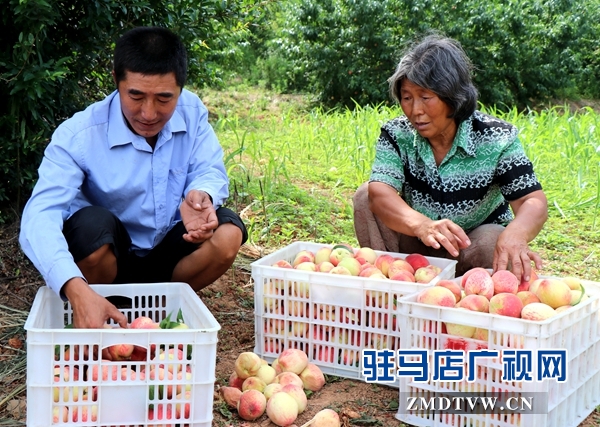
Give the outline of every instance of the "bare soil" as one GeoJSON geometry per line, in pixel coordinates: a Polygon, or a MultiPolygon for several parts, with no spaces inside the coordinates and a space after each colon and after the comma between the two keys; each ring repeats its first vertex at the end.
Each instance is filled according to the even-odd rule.
{"type": "MultiPolygon", "coordinates": [[[[253,286],[249,264],[258,256],[252,248],[243,248],[235,264],[225,275],[212,285],[198,293],[202,299],[221,325],[217,350],[216,376],[213,413],[213,426],[251,426],[274,427],[265,414],[254,422],[242,421],[235,411],[228,408],[218,391],[221,386],[227,385],[228,379],[233,370],[234,362],[240,352],[254,350],[254,329],[253,286]]],[[[18,245],[17,229],[14,225],[0,229],[0,320],[0,375],[24,359],[26,336],[21,324],[16,326],[10,320],[14,314],[12,309],[28,311],[39,287],[44,285],[38,273],[22,253],[18,245]]],[[[296,424],[300,426],[307,422],[321,409],[332,408],[340,414],[344,426],[404,426],[395,417],[398,401],[398,389],[329,376],[325,388],[309,397],[307,410],[298,417],[296,424]]],[[[26,405],[34,402],[26,402],[25,371],[18,369],[0,381],[0,426],[24,426],[26,421],[26,405]]],[[[600,426],[600,416],[596,410],[579,427],[600,426]]],[[[26,315],[20,319],[24,322],[26,315]]]]}

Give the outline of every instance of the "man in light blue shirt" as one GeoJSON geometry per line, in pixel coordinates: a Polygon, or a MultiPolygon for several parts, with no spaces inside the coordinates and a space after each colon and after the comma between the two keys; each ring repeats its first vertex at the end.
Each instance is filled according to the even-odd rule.
{"type": "Polygon", "coordinates": [[[48,286],[72,304],[75,327],[99,328],[110,318],[126,328],[126,317],[112,304],[87,286],[96,283],[131,283],[176,281],[188,283],[196,291],[212,283],[230,267],[247,236],[244,224],[236,213],[222,206],[228,195],[228,180],[223,162],[223,151],[207,119],[207,110],[198,97],[183,88],[187,74],[187,58],[185,48],[179,38],[169,30],[155,27],[140,27],[128,32],[119,39],[115,47],[113,76],[118,89],[101,101],[76,114],[57,127],[39,169],[39,179],[23,212],[20,240],[23,250],[42,274],[48,286]]]}

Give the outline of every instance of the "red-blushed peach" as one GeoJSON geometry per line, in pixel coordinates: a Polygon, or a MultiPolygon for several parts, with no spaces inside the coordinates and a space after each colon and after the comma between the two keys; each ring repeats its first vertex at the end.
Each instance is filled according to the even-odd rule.
{"type": "Polygon", "coordinates": [[[425,267],[430,264],[428,260],[424,255],[417,253],[413,253],[406,256],[405,259],[413,268],[416,271],[418,268],[425,267]]]}
{"type": "Polygon", "coordinates": [[[273,267],[284,268],[293,268],[292,264],[285,260],[279,260],[272,265],[273,267]]]}
{"type": "Polygon", "coordinates": [[[284,386],[282,384],[276,383],[271,383],[266,386],[263,392],[263,393],[268,401],[272,395],[282,390],[284,386]]]}
{"type": "Polygon", "coordinates": [[[360,272],[364,271],[364,270],[369,268],[373,268],[375,267],[374,264],[368,263],[370,262],[366,262],[363,264],[361,264],[360,268],[360,272]]]}
{"type": "Polygon", "coordinates": [[[295,399],[285,392],[282,391],[271,396],[266,405],[266,412],[269,419],[278,426],[289,426],[295,421],[298,415],[298,406],[295,399]]]}
{"type": "Polygon", "coordinates": [[[357,259],[351,257],[348,257],[341,259],[337,266],[338,267],[343,267],[347,268],[351,275],[356,276],[359,274],[361,265],[357,259]]]}
{"type": "Polygon", "coordinates": [[[489,306],[490,302],[486,297],[482,295],[470,294],[462,298],[456,305],[456,307],[463,308],[473,311],[489,313],[489,306]]]}
{"type": "Polygon", "coordinates": [[[489,312],[492,314],[496,314],[504,316],[519,318],[521,314],[523,308],[523,304],[520,299],[515,294],[509,293],[501,293],[495,295],[490,299],[489,312]]]}
{"type": "Polygon", "coordinates": [[[387,275],[388,277],[392,277],[396,272],[401,271],[407,271],[414,275],[415,271],[411,265],[406,261],[403,259],[397,258],[389,265],[387,275]]]}
{"type": "Polygon", "coordinates": [[[323,409],[315,414],[312,421],[311,427],[341,427],[341,423],[338,413],[331,409],[323,409]]]}
{"type": "Polygon", "coordinates": [[[528,291],[532,292],[535,294],[537,294],[537,290],[539,285],[542,281],[544,279],[539,278],[538,279],[531,281],[530,282],[528,289],[528,291]]]}
{"type": "Polygon", "coordinates": [[[224,386],[225,387],[220,387],[219,391],[226,403],[229,407],[238,409],[237,407],[242,391],[236,387],[232,387],[224,386]]]}
{"type": "Polygon", "coordinates": [[[467,280],[470,275],[474,273],[479,271],[483,271],[489,274],[489,273],[485,268],[479,267],[475,267],[471,269],[470,269],[464,273],[462,277],[461,278],[461,286],[464,290],[466,280],[467,280]]]}
{"type": "Polygon", "coordinates": [[[564,311],[566,311],[572,308],[571,304],[566,306],[562,306],[555,309],[555,314],[558,314],[564,311]]]}
{"type": "Polygon", "coordinates": [[[277,375],[274,381],[276,383],[280,384],[284,386],[288,384],[294,384],[302,387],[303,385],[302,380],[298,375],[293,372],[287,371],[277,375]]]}
{"type": "Polygon", "coordinates": [[[277,374],[275,370],[272,366],[269,365],[264,363],[265,362],[264,360],[263,364],[259,369],[256,375],[259,378],[267,385],[273,382],[277,374]]]}
{"type": "Polygon", "coordinates": [[[245,379],[242,385],[242,391],[252,390],[257,390],[261,392],[263,392],[264,388],[266,387],[266,383],[261,379],[255,376],[252,376],[245,379]]]}
{"type": "Polygon", "coordinates": [[[431,264],[430,265],[417,269],[414,274],[416,284],[417,283],[428,283],[432,281],[436,276],[440,274],[441,268],[431,264]]]}
{"type": "Polygon", "coordinates": [[[325,378],[323,373],[321,369],[317,365],[313,363],[309,363],[305,369],[301,372],[299,376],[303,383],[303,388],[314,392],[319,391],[325,384],[325,378]]]}
{"type": "MultiPolygon", "coordinates": [[[[446,322],[445,321],[446,330],[449,335],[462,336],[460,337],[470,338],[474,335],[476,328],[475,326],[446,322]]],[[[459,307],[458,306],[457,310],[467,310],[467,309],[459,307]]]]}
{"type": "Polygon", "coordinates": [[[539,302],[537,303],[532,303],[527,305],[522,309],[521,316],[522,319],[536,321],[542,321],[547,319],[555,315],[556,311],[551,307],[543,303],[539,302]]]}
{"type": "Polygon", "coordinates": [[[335,266],[330,262],[329,261],[325,261],[318,264],[316,264],[316,271],[326,273],[330,272],[335,266]]]}
{"type": "Polygon", "coordinates": [[[236,372],[235,371],[231,373],[231,374],[228,381],[229,386],[232,387],[236,388],[241,391],[244,379],[242,379],[238,377],[236,372]]]}
{"type": "Polygon", "coordinates": [[[307,406],[307,397],[304,391],[303,387],[298,386],[293,384],[288,384],[283,387],[281,391],[291,396],[296,402],[298,407],[297,414],[300,414],[304,412],[307,406]]]}
{"type": "Polygon", "coordinates": [[[535,293],[542,303],[546,304],[553,308],[571,304],[571,290],[567,284],[561,280],[550,278],[541,279],[539,284],[535,293]]]}
{"type": "Polygon", "coordinates": [[[370,264],[374,264],[377,258],[377,254],[376,253],[372,248],[366,247],[360,247],[355,254],[355,258],[362,264],[368,263],[370,264]]]}
{"type": "Polygon", "coordinates": [[[335,266],[337,266],[342,259],[345,258],[354,258],[354,254],[353,250],[347,248],[342,246],[338,246],[333,248],[331,252],[329,261],[335,266]]]}
{"type": "Polygon", "coordinates": [[[378,273],[382,273],[378,268],[374,266],[371,266],[364,269],[362,269],[359,273],[359,277],[370,277],[371,274],[378,273]]]}
{"type": "Polygon", "coordinates": [[[278,375],[283,372],[283,371],[280,365],[279,366],[279,362],[278,358],[275,358],[271,364],[271,365],[275,370],[276,374],[278,375]]]}
{"type": "Polygon", "coordinates": [[[489,331],[488,329],[482,328],[476,328],[472,338],[478,340],[484,341],[488,341],[489,331]]]}
{"type": "Polygon", "coordinates": [[[267,401],[263,393],[257,390],[247,390],[240,395],[237,408],[238,414],[243,420],[252,421],[263,415],[266,409],[267,401]]]}
{"type": "Polygon", "coordinates": [[[327,246],[323,246],[316,251],[314,260],[315,264],[319,264],[325,262],[330,262],[331,248],[327,246]]]}
{"type": "Polygon", "coordinates": [[[521,291],[516,294],[521,300],[524,306],[528,305],[528,304],[536,302],[540,302],[539,298],[532,292],[528,291],[521,291]]]}
{"type": "Polygon", "coordinates": [[[346,267],[338,265],[329,271],[330,274],[346,275],[350,276],[352,275],[351,273],[346,267]]]}
{"type": "Polygon", "coordinates": [[[403,270],[399,270],[393,274],[388,278],[391,280],[398,281],[411,282],[415,282],[415,278],[413,274],[412,275],[409,271],[403,270]]]}
{"type": "Polygon", "coordinates": [[[127,344],[118,344],[108,347],[108,352],[110,356],[112,361],[121,361],[130,360],[131,354],[133,353],[134,347],[132,344],[127,344]]]}
{"type": "Polygon", "coordinates": [[[392,263],[394,261],[394,257],[388,254],[382,254],[377,257],[377,258],[374,265],[387,277],[389,267],[392,263]]]}
{"type": "Polygon", "coordinates": [[[54,406],[53,409],[53,423],[56,424],[63,423],[67,423],[69,420],[69,416],[68,409],[66,406],[60,407],[62,406],[54,406]]]}
{"type": "Polygon", "coordinates": [[[509,270],[499,270],[491,275],[494,286],[494,294],[505,293],[511,293],[516,294],[520,283],[518,278],[509,270]]]}
{"type": "Polygon", "coordinates": [[[531,283],[539,278],[537,273],[532,267],[530,275],[530,280],[526,281],[522,278],[517,291],[518,292],[523,291],[527,291],[531,290],[529,288],[531,283]]]}
{"type": "Polygon", "coordinates": [[[305,352],[301,350],[293,348],[288,348],[281,353],[278,358],[278,362],[283,372],[292,372],[298,375],[305,369],[308,364],[308,358],[305,352]]]}
{"type": "Polygon", "coordinates": [[[262,365],[261,358],[256,354],[252,352],[243,352],[238,355],[235,361],[234,366],[235,371],[240,379],[244,380],[251,376],[255,376],[258,371],[262,365]]]}
{"type": "Polygon", "coordinates": [[[132,329],[158,329],[160,328],[159,324],[149,317],[145,316],[140,316],[138,317],[132,321],[129,327],[132,329]]]}
{"type": "Polygon", "coordinates": [[[449,289],[442,287],[435,286],[427,288],[420,291],[417,297],[417,302],[430,305],[435,305],[449,307],[454,307],[456,303],[456,299],[453,293],[449,289]]]}
{"type": "Polygon", "coordinates": [[[297,253],[292,263],[292,266],[295,267],[299,264],[303,262],[313,262],[314,264],[315,259],[315,255],[312,251],[306,250],[301,250],[301,251],[297,253]]]}
{"type": "Polygon", "coordinates": [[[455,296],[457,304],[461,299],[462,295],[462,291],[459,284],[456,281],[444,279],[437,282],[435,286],[441,286],[449,289],[455,296]]]}
{"type": "Polygon", "coordinates": [[[316,266],[314,262],[309,261],[305,261],[300,263],[295,266],[295,269],[305,271],[316,271],[316,266]]]}
{"type": "Polygon", "coordinates": [[[464,283],[463,287],[466,295],[476,294],[474,295],[482,295],[489,299],[491,299],[494,294],[494,284],[491,277],[489,272],[484,269],[477,271],[473,271],[467,278],[464,283]]]}

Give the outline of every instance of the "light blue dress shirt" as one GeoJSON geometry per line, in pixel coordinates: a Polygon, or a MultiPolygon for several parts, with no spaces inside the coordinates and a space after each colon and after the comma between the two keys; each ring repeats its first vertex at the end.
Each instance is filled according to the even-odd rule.
{"type": "Polygon", "coordinates": [[[131,236],[133,251],[142,256],[159,243],[170,229],[180,220],[179,207],[183,197],[192,189],[202,190],[211,195],[216,209],[228,198],[228,180],[223,162],[223,151],[209,122],[207,109],[196,95],[184,89],[179,98],[175,112],[159,134],[154,151],[145,139],[130,130],[122,113],[120,99],[116,91],[103,100],[76,114],[57,127],[45,152],[39,170],[39,179],[24,210],[21,224],[20,243],[23,250],[43,276],[48,286],[60,295],[60,289],[71,278],[83,276],[69,251],[62,230],[64,220],[83,207],[92,205],[105,207],[120,219],[131,236]]]}

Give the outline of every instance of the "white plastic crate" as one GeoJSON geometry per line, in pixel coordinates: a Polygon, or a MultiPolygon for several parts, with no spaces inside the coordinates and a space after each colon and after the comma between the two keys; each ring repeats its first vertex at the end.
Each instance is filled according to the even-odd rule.
{"type": "Polygon", "coordinates": [[[171,319],[175,319],[180,308],[188,329],[65,329],[64,326],[72,322],[72,311],[69,303],[65,303],[49,288],[43,287],[38,291],[25,325],[27,332],[27,427],[47,427],[51,425],[80,426],[133,426],[176,425],[196,427],[211,427],[216,358],[217,335],[220,325],[193,290],[186,283],[153,283],[149,284],[97,285],[90,286],[103,297],[120,296],[131,299],[131,308],[120,308],[130,321],[140,316],[148,316],[158,323],[172,312],[171,319]],[[165,378],[149,374],[150,368],[159,362],[151,361],[151,350],[139,361],[103,361],[101,349],[125,343],[150,349],[171,348],[181,350],[182,359],[160,361],[164,369],[175,373],[172,377],[165,371],[165,378]],[[101,375],[96,378],[90,373],[107,366],[110,373],[105,377],[101,375]],[[149,415],[149,407],[153,407],[152,420],[149,415]],[[61,373],[55,379],[55,367],[61,373]],[[112,373],[115,366],[117,371],[114,377],[112,373]],[[172,419],[167,420],[169,411],[172,419]]]}
{"type": "MultiPolygon", "coordinates": [[[[298,252],[305,250],[316,252],[320,247],[333,245],[304,242],[295,242],[251,264],[255,293],[255,345],[254,352],[271,362],[286,348],[299,348],[325,373],[342,377],[363,380],[361,353],[362,348],[388,349],[399,349],[400,332],[397,323],[396,302],[400,297],[430,286],[442,279],[454,278],[456,261],[438,258],[427,258],[430,263],[441,268],[441,273],[428,284],[368,278],[275,267],[271,266],[281,259],[291,263],[298,252]]],[[[396,257],[404,258],[406,254],[376,251],[377,255],[386,253],[396,257]]],[[[398,387],[398,382],[384,384],[398,387]]]]}
{"type": "MultiPolygon", "coordinates": [[[[510,393],[525,398],[532,395],[536,399],[547,399],[547,413],[480,414],[468,413],[458,414],[406,411],[401,407],[396,416],[400,421],[421,427],[515,427],[519,426],[552,427],[577,427],[600,403],[600,284],[582,280],[588,299],[571,308],[544,321],[533,321],[499,315],[417,303],[417,294],[408,295],[399,300],[398,310],[401,321],[401,337],[404,349],[429,350],[429,382],[417,382],[405,376],[400,377],[400,388],[401,398],[412,397],[453,396],[453,393],[510,393]],[[567,351],[567,381],[562,383],[553,378],[539,381],[527,382],[503,380],[502,350],[514,350],[522,349],[535,351],[553,349],[567,351]],[[476,359],[477,377],[474,382],[460,381],[432,381],[432,351],[448,349],[465,351],[464,373],[468,370],[467,355],[470,350],[497,350],[500,357],[476,359]],[[486,329],[488,333],[487,340],[458,337],[447,333],[444,323],[452,323],[486,329]]],[[[532,359],[532,372],[537,372],[537,361],[535,355],[532,359]]],[[[459,283],[461,278],[453,279],[459,283]]]]}

